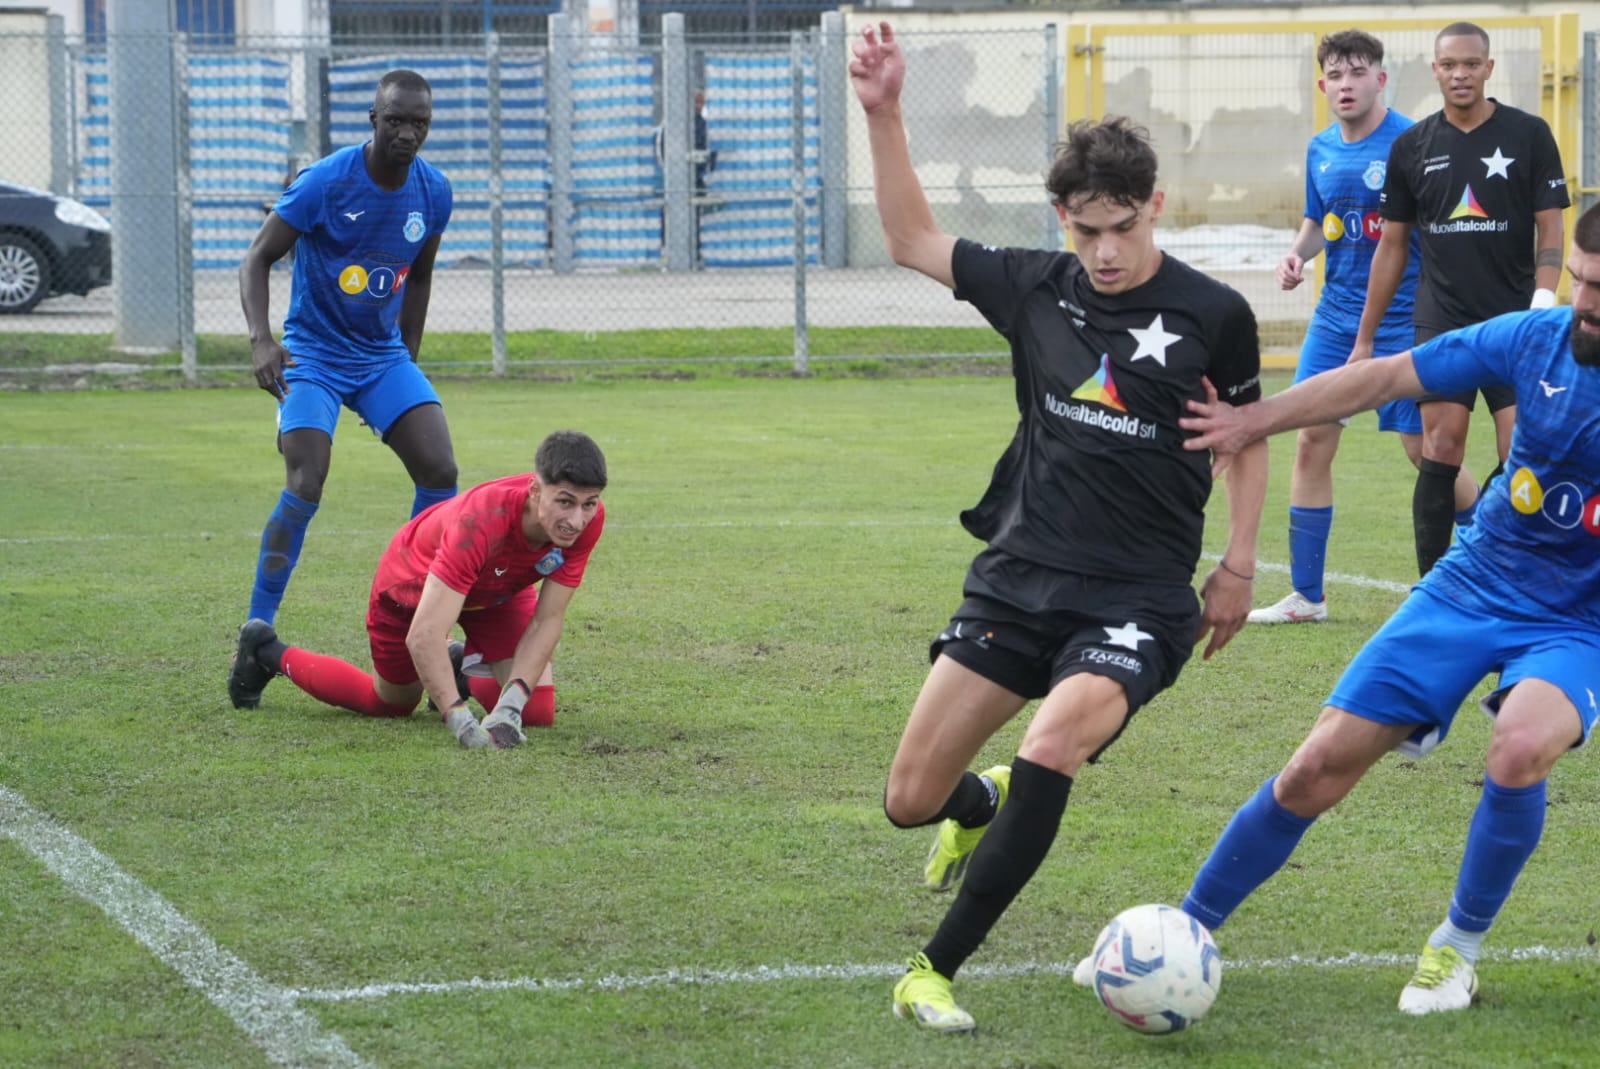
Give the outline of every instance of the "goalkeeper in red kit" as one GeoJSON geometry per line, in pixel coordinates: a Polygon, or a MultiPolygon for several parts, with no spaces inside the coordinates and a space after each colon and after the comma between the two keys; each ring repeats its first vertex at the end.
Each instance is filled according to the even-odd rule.
{"type": "Polygon", "coordinates": [[[379,562],[370,595],[366,620],[374,669],[370,674],[343,660],[285,644],[266,620],[250,620],[241,631],[237,654],[240,669],[262,684],[280,674],[318,700],[370,716],[410,716],[426,691],[463,747],[516,746],[524,741],[523,726],[548,726],[554,721],[553,653],[563,630],[565,614],[605,524],[601,495],[607,480],[605,457],[592,439],[578,431],[558,431],[545,438],[535,454],[535,472],[492,480],[421,512],[396,533],[379,562]],[[458,622],[467,636],[464,647],[451,648],[450,633],[458,622]],[[469,695],[491,712],[480,722],[467,705],[469,695]]]}

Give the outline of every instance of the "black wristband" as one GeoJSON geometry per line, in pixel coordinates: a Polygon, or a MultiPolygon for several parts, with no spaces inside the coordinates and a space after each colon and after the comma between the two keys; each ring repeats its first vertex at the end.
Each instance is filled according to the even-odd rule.
{"type": "Polygon", "coordinates": [[[1255,578],[1254,574],[1246,575],[1235,570],[1228,565],[1224,559],[1219,559],[1219,567],[1230,574],[1243,581],[1252,582],[1255,578]]]}

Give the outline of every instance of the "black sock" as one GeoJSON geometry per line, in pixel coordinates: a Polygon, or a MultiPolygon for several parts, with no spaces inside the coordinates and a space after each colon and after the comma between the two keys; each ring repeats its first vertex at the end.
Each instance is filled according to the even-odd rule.
{"type": "Polygon", "coordinates": [[[964,828],[978,827],[991,821],[995,814],[994,795],[978,774],[967,770],[962,776],[955,789],[938,812],[926,820],[908,824],[900,823],[889,815],[890,822],[901,828],[918,827],[940,823],[947,819],[954,819],[964,828]]]}
{"type": "Polygon", "coordinates": [[[1419,574],[1425,576],[1450,547],[1455,520],[1454,485],[1461,468],[1424,458],[1420,460],[1413,501],[1414,536],[1419,574]]]}
{"type": "Polygon", "coordinates": [[[1009,797],[975,850],[962,887],[925,951],[934,969],[949,979],[982,943],[991,929],[1040,865],[1054,841],[1068,798],[1073,778],[1020,758],[1013,760],[1009,797]]]}

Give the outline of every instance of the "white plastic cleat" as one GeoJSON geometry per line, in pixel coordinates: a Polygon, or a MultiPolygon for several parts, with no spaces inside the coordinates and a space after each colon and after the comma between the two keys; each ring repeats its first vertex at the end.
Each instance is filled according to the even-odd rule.
{"type": "Polygon", "coordinates": [[[1467,1009],[1477,997],[1478,987],[1474,966],[1451,946],[1423,949],[1415,974],[1400,995],[1398,1006],[1401,1012],[1413,1015],[1467,1009]]]}
{"type": "Polygon", "coordinates": [[[1289,595],[1270,607],[1253,610],[1248,614],[1247,622],[1255,624],[1316,623],[1325,622],[1328,618],[1327,601],[1311,602],[1297,591],[1292,591],[1289,595]]]}
{"type": "Polygon", "coordinates": [[[1081,959],[1074,968],[1072,975],[1072,980],[1075,985],[1087,988],[1093,988],[1095,979],[1095,971],[1093,955],[1089,955],[1081,959]]]}

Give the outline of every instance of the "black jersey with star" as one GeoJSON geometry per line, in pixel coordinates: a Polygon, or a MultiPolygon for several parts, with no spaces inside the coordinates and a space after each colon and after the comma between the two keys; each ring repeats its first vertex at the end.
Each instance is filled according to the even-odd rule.
{"type": "Polygon", "coordinates": [[[1060,570],[1136,582],[1189,583],[1201,550],[1205,506],[1211,491],[1211,454],[1181,448],[1187,434],[1178,425],[1186,400],[1203,398],[1202,376],[1210,378],[1223,400],[1239,405],[1259,398],[1260,351],[1254,315],[1241,294],[1167,255],[1151,280],[1120,294],[1101,294],[1093,288],[1080,259],[1072,253],[985,246],[962,240],[953,253],[955,296],[973,304],[1010,343],[1020,423],[979,504],[961,515],[968,531],[1006,553],[1060,570]]]}
{"type": "Polygon", "coordinates": [[[1414,225],[1423,248],[1423,268],[1415,303],[1414,322],[1438,332],[1476,323],[1502,313],[1528,309],[1534,288],[1536,226],[1534,212],[1569,206],[1566,181],[1555,139],[1544,119],[1498,102],[1489,118],[1471,131],[1461,131],[1436,112],[1400,134],[1392,144],[1380,206],[1383,218],[1414,225]]]}

